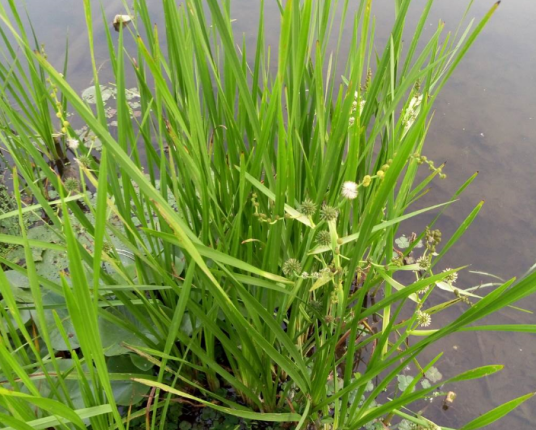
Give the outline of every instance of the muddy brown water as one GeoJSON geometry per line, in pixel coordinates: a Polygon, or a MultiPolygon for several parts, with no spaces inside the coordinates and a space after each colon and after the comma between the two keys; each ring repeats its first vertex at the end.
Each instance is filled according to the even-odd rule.
{"type": "MultiPolygon", "coordinates": [[[[455,248],[444,259],[444,267],[457,267],[471,263],[471,269],[495,274],[506,279],[523,274],[536,260],[536,183],[534,169],[536,160],[536,0],[504,0],[493,18],[445,88],[435,107],[435,117],[423,152],[438,163],[445,161],[448,180],[434,183],[433,188],[420,205],[425,206],[446,201],[463,182],[476,171],[480,172],[478,178],[457,203],[446,212],[439,225],[445,238],[450,236],[478,202],[485,199],[485,204],[478,218],[455,248]]],[[[457,427],[500,403],[536,389],[536,335],[495,333],[469,334],[451,336],[427,352],[429,358],[441,351],[446,352],[438,367],[447,376],[485,364],[506,364],[506,369],[499,374],[478,382],[455,386],[458,396],[453,407],[445,413],[438,401],[428,407],[426,415],[446,426],[457,427]]],[[[80,91],[90,85],[91,73],[81,0],[26,0],[25,4],[34,22],[39,39],[45,44],[50,60],[59,66],[62,61],[67,33],[70,41],[69,79],[80,91]]],[[[448,29],[454,29],[467,6],[468,0],[437,0],[428,19],[425,35],[431,36],[439,19],[444,20],[448,29]]],[[[258,2],[253,0],[234,0],[233,12],[235,31],[246,34],[247,42],[255,41],[258,2]]],[[[491,430],[510,429],[527,430],[536,428],[536,401],[530,401],[503,420],[487,427],[491,430]]],[[[377,19],[377,40],[379,48],[384,45],[393,17],[395,0],[375,0],[372,6],[377,19]]],[[[95,0],[96,21],[95,26],[97,60],[101,63],[104,79],[112,73],[106,61],[106,43],[97,3],[95,0]]],[[[267,43],[277,47],[279,20],[275,0],[267,0],[266,16],[267,43]]],[[[536,323],[536,316],[507,309],[485,321],[495,323],[536,323]]],[[[481,18],[494,2],[490,0],[476,0],[469,17],[481,18]]],[[[120,0],[108,0],[103,7],[109,21],[123,11],[120,0]]],[[[462,273],[458,282],[461,287],[468,287],[489,279],[462,273]]],[[[425,217],[403,226],[401,232],[408,234],[419,229],[429,218],[425,217]]],[[[438,326],[460,313],[462,309],[456,308],[434,319],[433,325],[438,326]]],[[[416,22],[425,0],[414,0],[410,21],[416,22]]],[[[155,23],[161,18],[160,1],[150,1],[155,23]]],[[[536,311],[536,298],[528,298],[520,306],[536,311]]]]}

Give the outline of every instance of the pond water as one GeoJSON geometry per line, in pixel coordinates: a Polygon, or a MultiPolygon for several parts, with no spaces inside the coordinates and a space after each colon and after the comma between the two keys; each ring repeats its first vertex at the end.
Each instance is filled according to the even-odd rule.
{"type": "MultiPolygon", "coordinates": [[[[471,270],[493,273],[506,279],[521,275],[536,262],[536,192],[534,174],[536,159],[536,31],[536,2],[532,0],[505,0],[444,90],[436,105],[435,117],[423,152],[438,163],[445,161],[449,180],[437,182],[422,204],[427,206],[447,200],[466,179],[476,171],[481,173],[459,201],[447,211],[439,226],[445,238],[451,234],[480,200],[486,201],[477,220],[444,262],[453,268],[471,263],[471,270]]],[[[536,340],[534,336],[523,334],[467,334],[452,337],[429,352],[430,356],[442,350],[446,352],[440,366],[441,371],[447,375],[484,364],[506,364],[506,370],[482,382],[457,386],[458,397],[453,407],[447,412],[441,411],[440,404],[431,405],[427,414],[445,425],[456,427],[504,401],[536,389],[536,340]]],[[[44,43],[50,60],[60,66],[64,56],[65,38],[69,34],[69,79],[80,91],[90,85],[91,75],[82,4],[81,0],[25,0],[40,40],[44,43]]],[[[445,20],[447,28],[454,30],[469,0],[437,0],[427,24],[427,34],[431,36],[439,19],[445,20]]],[[[233,0],[236,32],[246,33],[246,40],[253,41],[256,35],[258,2],[253,0],[233,0]]],[[[530,401],[505,419],[488,427],[492,429],[533,429],[536,418],[534,403],[530,401]]],[[[378,48],[384,45],[393,17],[394,0],[375,0],[372,5],[377,19],[377,36],[378,48]]],[[[95,0],[95,14],[99,20],[95,25],[97,60],[101,62],[103,78],[110,75],[103,25],[100,21],[99,6],[95,0]]],[[[267,43],[277,46],[279,20],[275,0],[267,0],[267,43]]],[[[493,317],[493,323],[536,323],[534,315],[507,310],[493,317]]],[[[103,8],[108,21],[123,11],[120,0],[107,0],[103,8]]],[[[469,17],[481,18],[494,2],[490,0],[476,0],[469,17]]],[[[459,282],[461,287],[468,287],[490,279],[480,276],[462,275],[459,282]]],[[[159,1],[150,0],[155,22],[160,15],[159,1]]],[[[425,0],[416,0],[413,8],[415,23],[425,0]]],[[[419,223],[404,226],[402,233],[409,234],[420,229],[419,223]]],[[[536,311],[536,299],[529,299],[520,305],[527,309],[536,311]]]]}

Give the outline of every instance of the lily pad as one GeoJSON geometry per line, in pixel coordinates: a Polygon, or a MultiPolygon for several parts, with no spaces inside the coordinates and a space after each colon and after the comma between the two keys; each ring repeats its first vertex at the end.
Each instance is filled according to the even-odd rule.
{"type": "MultiPolygon", "coordinates": [[[[121,345],[124,343],[134,346],[146,346],[144,339],[137,335],[134,331],[128,330],[121,326],[119,326],[99,315],[99,327],[104,354],[109,357],[125,354],[130,351],[121,345]]],[[[154,341],[155,339],[141,323],[125,308],[108,308],[108,312],[114,316],[128,323],[128,325],[136,329],[150,340],[154,341]]]]}
{"type": "Polygon", "coordinates": [[[429,380],[434,384],[440,381],[443,377],[443,376],[436,367],[432,366],[429,370],[425,372],[425,377],[429,380]]]}
{"type": "MultiPolygon", "coordinates": [[[[53,348],[58,351],[68,351],[70,348],[75,349],[80,346],[73,323],[65,306],[65,299],[61,296],[45,289],[42,295],[43,304],[52,307],[52,309],[45,310],[45,323],[53,348]],[[53,310],[56,312],[62,324],[62,328],[69,338],[69,345],[67,345],[54,319],[53,310]]],[[[33,318],[41,333],[42,329],[36,311],[30,311],[33,318]]]]}
{"type": "Polygon", "coordinates": [[[425,389],[426,389],[431,387],[431,384],[429,380],[427,379],[423,379],[421,380],[421,384],[424,390],[425,389]]]}
{"type": "Polygon", "coordinates": [[[145,372],[153,368],[154,364],[142,357],[137,355],[131,355],[130,357],[133,364],[139,369],[145,372]]]}
{"type": "Polygon", "coordinates": [[[402,235],[402,236],[396,239],[395,242],[397,246],[401,249],[405,249],[409,247],[410,246],[410,242],[408,238],[404,235],[402,235]]]}
{"type": "MultiPolygon", "coordinates": [[[[111,383],[115,400],[118,405],[125,406],[135,405],[144,399],[150,389],[150,387],[129,380],[123,381],[116,381],[112,380],[111,383]]],[[[132,376],[143,374],[151,374],[150,369],[145,371],[141,370],[134,365],[129,355],[121,355],[108,359],[107,366],[110,373],[128,374],[132,374],[132,376]]]]}
{"type": "Polygon", "coordinates": [[[28,278],[24,275],[17,271],[13,270],[9,270],[4,272],[4,273],[7,278],[12,291],[15,298],[17,302],[28,303],[33,302],[33,297],[30,290],[30,284],[28,278]]]}
{"type": "Polygon", "coordinates": [[[398,383],[398,389],[401,391],[405,391],[411,383],[415,377],[407,375],[397,375],[398,383]]]}
{"type": "MultiPolygon", "coordinates": [[[[81,96],[83,100],[90,104],[97,104],[96,87],[92,86],[87,88],[82,92],[81,96]]],[[[111,98],[115,96],[116,90],[113,88],[102,85],[100,85],[101,96],[104,104],[111,98]]]]}
{"type": "MultiPolygon", "coordinates": [[[[31,315],[30,311],[23,309],[18,309],[18,312],[22,320],[22,324],[24,325],[31,319],[31,315]]],[[[17,329],[21,329],[20,328],[9,310],[5,310],[11,324],[17,329]]],[[[4,301],[0,301],[0,305],[4,308],[8,307],[4,301]]]]}
{"type": "MultiPolygon", "coordinates": [[[[70,359],[58,359],[57,362],[58,368],[61,373],[57,376],[63,378],[62,384],[66,387],[69,397],[72,402],[75,409],[81,409],[86,407],[82,394],[78,380],[66,378],[68,376],[77,374],[76,370],[74,367],[74,361],[70,359]]],[[[42,397],[46,398],[51,396],[51,391],[50,387],[46,381],[46,378],[38,384],[36,384],[42,397]]],[[[55,375],[56,369],[51,362],[44,365],[48,371],[54,373],[55,375]]],[[[88,371],[87,364],[83,363],[82,365],[82,369],[86,374],[88,371]]],[[[88,380],[87,384],[93,392],[93,384],[91,380],[88,380]]]]}
{"type": "Polygon", "coordinates": [[[128,89],[125,90],[125,94],[126,100],[130,101],[131,100],[135,98],[139,98],[140,96],[138,88],[134,88],[136,87],[128,89]]]}

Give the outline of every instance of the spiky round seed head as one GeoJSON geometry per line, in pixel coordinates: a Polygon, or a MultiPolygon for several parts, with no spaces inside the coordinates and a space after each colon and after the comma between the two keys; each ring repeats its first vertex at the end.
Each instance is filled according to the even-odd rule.
{"type": "Polygon", "coordinates": [[[309,199],[305,199],[301,204],[299,208],[300,213],[301,213],[306,216],[311,216],[315,214],[317,207],[317,206],[313,201],[309,199]]]}
{"type": "Polygon", "coordinates": [[[311,309],[316,312],[321,313],[323,310],[324,306],[322,302],[320,301],[312,301],[310,304],[311,309]]]}
{"type": "Polygon", "coordinates": [[[377,178],[383,179],[385,175],[385,173],[381,170],[379,170],[376,175],[379,177],[377,178]]]}
{"type": "MultiPolygon", "coordinates": [[[[444,282],[445,282],[451,285],[455,283],[458,277],[458,273],[454,272],[448,275],[443,278],[444,282]]],[[[448,268],[443,271],[445,272],[447,272],[453,269],[448,268]]]]}
{"type": "Polygon", "coordinates": [[[417,322],[419,326],[424,327],[428,327],[431,323],[431,316],[429,313],[418,310],[416,314],[417,316],[417,322]]]}
{"type": "Polygon", "coordinates": [[[301,273],[302,269],[302,267],[299,261],[293,258],[291,258],[286,261],[285,262],[282,267],[282,270],[285,275],[286,276],[293,275],[296,273],[301,273]]]}
{"type": "Polygon", "coordinates": [[[363,188],[364,187],[368,187],[371,183],[372,179],[370,175],[365,175],[362,181],[363,188]]]}
{"type": "Polygon", "coordinates": [[[417,264],[418,264],[420,269],[425,271],[429,270],[431,266],[429,258],[427,257],[422,256],[417,260],[417,264]]]}
{"type": "Polygon", "coordinates": [[[422,295],[428,292],[430,288],[430,286],[427,286],[417,291],[418,294],[421,295],[422,295]]]}
{"type": "Polygon", "coordinates": [[[357,198],[358,194],[358,184],[352,181],[347,181],[345,183],[344,181],[341,191],[341,196],[350,200],[357,198]]]}
{"type": "Polygon", "coordinates": [[[59,118],[63,117],[62,116],[62,112],[57,111],[59,112],[56,113],[56,117],[59,118]]]}
{"type": "Polygon", "coordinates": [[[79,190],[80,184],[80,183],[77,179],[73,178],[68,178],[67,180],[66,178],[64,185],[67,192],[71,193],[79,190]]]}
{"type": "Polygon", "coordinates": [[[331,243],[331,236],[328,230],[323,230],[318,233],[316,237],[316,241],[319,245],[324,246],[329,246],[331,243]]]}
{"type": "Polygon", "coordinates": [[[89,167],[91,164],[91,158],[88,156],[86,155],[82,155],[77,159],[80,164],[85,167],[89,167]]]}
{"type": "Polygon", "coordinates": [[[321,208],[320,215],[321,213],[321,218],[326,221],[332,221],[336,219],[338,215],[338,211],[336,208],[326,205],[325,205],[321,208]]]}

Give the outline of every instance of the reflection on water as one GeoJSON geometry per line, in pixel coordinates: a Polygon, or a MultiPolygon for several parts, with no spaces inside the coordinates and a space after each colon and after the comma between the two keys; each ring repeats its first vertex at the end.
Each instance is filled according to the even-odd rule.
{"type": "MultiPolygon", "coordinates": [[[[496,14],[448,84],[436,105],[435,118],[428,137],[425,154],[438,162],[446,161],[447,181],[438,182],[422,204],[427,205],[447,200],[460,185],[475,171],[480,171],[479,177],[458,202],[448,210],[440,225],[447,238],[480,200],[486,201],[479,217],[445,261],[451,268],[472,263],[471,269],[495,274],[505,278],[522,275],[536,260],[536,193],[533,169],[536,159],[536,46],[536,2],[532,0],[511,0],[502,2],[496,14]]],[[[453,336],[440,345],[431,346],[430,357],[445,350],[441,370],[447,376],[459,371],[484,364],[504,363],[508,366],[502,373],[480,383],[465,384],[457,387],[458,397],[454,406],[446,413],[435,403],[428,412],[445,425],[457,427],[499,403],[534,390],[536,380],[536,343],[533,336],[522,334],[470,334],[453,336]]],[[[65,36],[69,34],[70,54],[69,80],[80,90],[90,85],[91,76],[84,17],[80,0],[25,0],[41,41],[45,43],[49,59],[59,66],[63,60],[65,36]]],[[[440,17],[452,31],[465,9],[469,0],[437,0],[425,29],[431,36],[440,17]]],[[[258,2],[247,0],[234,0],[234,24],[237,31],[246,33],[246,41],[253,42],[256,34],[258,2]]],[[[501,422],[489,426],[489,430],[509,428],[532,430],[536,417],[529,402],[501,422]]],[[[377,20],[378,46],[383,46],[392,19],[393,0],[378,0],[373,3],[377,20]]],[[[95,25],[97,61],[101,62],[104,82],[110,75],[98,2],[95,2],[95,25]]],[[[278,19],[276,1],[267,1],[267,43],[277,47],[278,19]]],[[[534,323],[533,315],[507,310],[493,317],[493,323],[534,323]]],[[[115,14],[123,12],[120,0],[109,0],[104,6],[104,12],[110,22],[115,14]]],[[[492,0],[478,0],[469,15],[479,18],[492,6],[492,0]]],[[[462,275],[460,285],[489,281],[481,276],[462,275]]],[[[159,1],[150,1],[156,22],[160,16],[159,1]]],[[[425,0],[416,0],[414,7],[415,22],[425,0]]],[[[407,234],[420,229],[418,223],[404,227],[407,234]]],[[[535,300],[527,300],[522,306],[536,311],[535,300]]],[[[434,323],[441,323],[439,316],[434,323]]]]}

